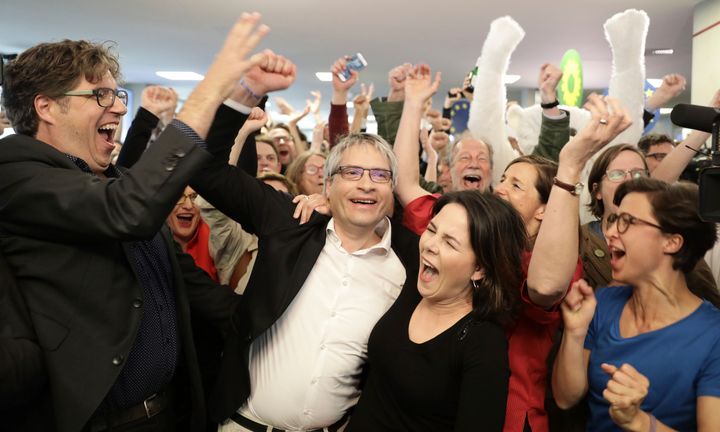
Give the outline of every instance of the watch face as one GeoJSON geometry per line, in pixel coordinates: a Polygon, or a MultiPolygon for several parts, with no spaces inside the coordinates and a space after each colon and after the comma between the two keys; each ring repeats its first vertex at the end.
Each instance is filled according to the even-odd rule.
{"type": "Polygon", "coordinates": [[[584,187],[584,184],[582,183],[576,183],[574,187],[574,195],[579,196],[580,196],[584,187]]]}

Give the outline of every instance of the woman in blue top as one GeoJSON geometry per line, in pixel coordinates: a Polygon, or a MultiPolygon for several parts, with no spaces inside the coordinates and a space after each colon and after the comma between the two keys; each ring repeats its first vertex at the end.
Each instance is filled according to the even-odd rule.
{"type": "Polygon", "coordinates": [[[601,289],[596,292],[582,280],[575,285],[562,306],[565,330],[554,368],[552,385],[556,401],[561,408],[573,406],[588,392],[591,414],[588,430],[666,431],[679,430],[720,431],[720,311],[691,292],[684,277],[713,245],[717,237],[716,224],[700,221],[698,214],[698,190],[693,184],[669,184],[657,180],[642,178],[627,182],[619,187],[614,198],[618,213],[610,214],[604,228],[610,252],[613,279],[628,285],[601,289]]]}

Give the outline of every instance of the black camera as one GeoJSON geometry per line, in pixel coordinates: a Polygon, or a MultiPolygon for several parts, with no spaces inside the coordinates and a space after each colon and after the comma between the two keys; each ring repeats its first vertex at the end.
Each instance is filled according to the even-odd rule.
{"type": "Polygon", "coordinates": [[[699,199],[699,215],[703,221],[720,222],[720,151],[718,142],[720,133],[720,110],[714,108],[685,104],[678,104],[673,109],[670,120],[676,125],[696,130],[712,133],[712,144],[710,157],[699,161],[698,171],[699,199]]]}

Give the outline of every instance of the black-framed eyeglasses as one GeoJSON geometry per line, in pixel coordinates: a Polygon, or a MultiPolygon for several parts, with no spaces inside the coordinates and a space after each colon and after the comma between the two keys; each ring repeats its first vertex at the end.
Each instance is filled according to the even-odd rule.
{"type": "Polygon", "coordinates": [[[650,226],[658,229],[664,232],[662,227],[654,223],[638,218],[627,213],[623,212],[624,213],[617,214],[613,213],[607,216],[605,229],[608,230],[611,226],[617,222],[617,229],[618,233],[622,234],[626,233],[630,225],[638,224],[642,224],[650,226]]]}
{"type": "Polygon", "coordinates": [[[176,204],[177,206],[181,206],[185,203],[186,199],[190,201],[191,204],[194,204],[195,200],[198,198],[199,194],[194,192],[189,194],[184,194],[181,196],[176,204]]]}
{"type": "Polygon", "coordinates": [[[628,174],[630,174],[631,179],[635,179],[647,177],[649,176],[648,170],[644,169],[633,169],[629,170],[615,169],[606,171],[605,176],[612,182],[616,183],[621,182],[625,179],[628,174]]]}
{"type": "Polygon", "coordinates": [[[662,153],[658,152],[660,153],[651,153],[646,155],[646,158],[652,158],[656,160],[657,162],[661,162],[668,154],[669,153],[662,153]]]}
{"type": "Polygon", "coordinates": [[[108,108],[113,106],[116,96],[126,107],[128,103],[128,93],[124,90],[117,90],[109,88],[99,88],[91,90],[80,90],[67,92],[62,95],[67,96],[95,96],[96,99],[99,106],[104,108],[108,108]]]}
{"type": "Polygon", "coordinates": [[[378,183],[389,183],[392,179],[392,172],[389,170],[377,168],[364,168],[357,166],[341,166],[332,174],[340,174],[343,179],[353,181],[357,181],[361,179],[365,171],[368,171],[371,181],[378,183]]]}

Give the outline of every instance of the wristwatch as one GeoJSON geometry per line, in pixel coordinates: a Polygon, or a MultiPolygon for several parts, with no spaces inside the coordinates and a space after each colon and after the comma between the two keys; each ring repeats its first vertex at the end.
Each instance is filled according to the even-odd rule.
{"type": "Polygon", "coordinates": [[[560,181],[557,177],[553,177],[553,184],[567,191],[574,196],[579,196],[582,192],[584,185],[581,181],[575,184],[571,184],[560,181]]]}
{"type": "Polygon", "coordinates": [[[560,105],[559,101],[556,99],[555,101],[547,103],[541,103],[541,108],[546,109],[550,109],[560,105]]]}

